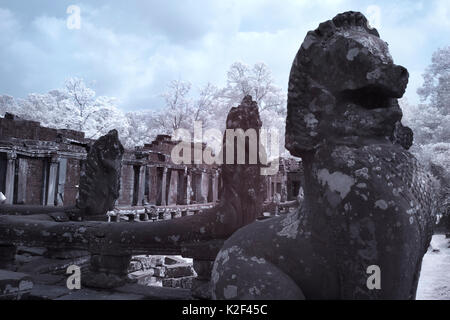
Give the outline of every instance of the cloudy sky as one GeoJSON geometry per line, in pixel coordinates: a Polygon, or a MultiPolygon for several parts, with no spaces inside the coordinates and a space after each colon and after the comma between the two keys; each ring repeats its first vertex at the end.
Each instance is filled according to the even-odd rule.
{"type": "MultiPolygon", "coordinates": [[[[225,84],[227,70],[235,60],[250,64],[265,62],[270,68],[278,85],[286,90],[291,63],[308,30],[315,29],[319,23],[333,17],[340,12],[350,10],[363,12],[389,44],[395,63],[405,66],[410,71],[410,81],[406,95],[411,102],[419,102],[416,91],[422,82],[422,74],[436,49],[450,44],[450,0],[385,1],[337,0],[314,1],[308,0],[168,0],[86,1],[82,2],[61,0],[0,0],[0,93],[22,98],[32,92],[45,92],[62,86],[66,78],[74,76],[84,78],[101,95],[116,96],[124,110],[138,110],[161,107],[162,101],[160,95],[169,81],[173,79],[187,80],[198,86],[211,82],[220,86],[225,84]],[[68,9],[73,4],[81,9],[80,29],[68,28],[68,9]]],[[[74,27],[73,19],[69,19],[69,26],[74,27]]]]}

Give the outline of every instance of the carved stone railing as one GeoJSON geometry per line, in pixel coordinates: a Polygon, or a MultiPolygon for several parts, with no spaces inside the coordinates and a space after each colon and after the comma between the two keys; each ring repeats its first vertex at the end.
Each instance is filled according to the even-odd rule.
{"type": "Polygon", "coordinates": [[[211,203],[197,204],[179,205],[157,206],[150,205],[146,206],[116,207],[114,211],[108,212],[108,222],[119,222],[123,220],[130,221],[148,221],[153,222],[161,220],[168,220],[182,217],[190,215],[194,215],[209,209],[211,209],[217,204],[214,202],[209,202],[211,203]]]}
{"type": "Polygon", "coordinates": [[[49,215],[0,215],[0,263],[5,264],[11,263],[12,257],[10,253],[18,246],[43,247],[53,251],[58,250],[84,250],[89,251],[91,258],[89,275],[83,278],[84,285],[88,287],[112,288],[125,284],[126,272],[132,255],[180,255],[194,260],[194,268],[198,276],[193,283],[193,295],[200,298],[209,298],[209,280],[213,262],[225,239],[231,235],[232,231],[222,224],[205,224],[205,219],[209,220],[217,215],[217,210],[204,210],[201,214],[181,217],[176,219],[164,220],[153,223],[119,223],[90,221],[76,222],[55,222],[49,215]],[[191,233],[186,233],[186,229],[192,229],[191,233]]]}

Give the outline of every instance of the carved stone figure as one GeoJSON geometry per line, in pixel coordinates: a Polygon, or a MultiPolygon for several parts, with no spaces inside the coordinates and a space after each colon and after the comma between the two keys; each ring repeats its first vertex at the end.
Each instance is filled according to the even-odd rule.
{"type": "MultiPolygon", "coordinates": [[[[235,134],[239,134],[238,130],[242,130],[243,135],[249,129],[254,131],[253,141],[251,141],[251,134],[245,144],[244,163],[240,165],[239,158],[239,137],[229,136],[233,138],[234,142],[224,134],[222,151],[223,155],[224,163],[221,167],[223,184],[222,195],[220,204],[226,212],[225,219],[229,220],[228,223],[238,228],[256,220],[257,217],[262,214],[263,194],[263,177],[261,174],[261,164],[259,151],[262,147],[259,140],[259,131],[262,125],[259,114],[257,103],[253,101],[251,96],[247,95],[238,107],[233,107],[229,112],[226,122],[226,130],[235,130],[235,134]],[[228,146],[227,150],[227,143],[231,146],[230,142],[234,144],[233,158],[230,154],[230,159],[233,159],[232,163],[227,163],[227,151],[232,151],[228,146]],[[254,157],[252,162],[252,154],[254,157]]],[[[265,156],[265,151],[261,150],[261,155],[265,156]]]]}
{"type": "Polygon", "coordinates": [[[119,195],[120,185],[121,163],[124,149],[120,141],[116,130],[111,130],[109,133],[99,138],[92,146],[89,150],[85,166],[81,173],[79,189],[79,198],[77,202],[77,207],[81,212],[81,216],[87,216],[106,215],[107,211],[113,210],[114,204],[119,195]]]}
{"type": "Polygon", "coordinates": [[[318,29],[308,33],[294,60],[289,78],[288,109],[286,125],[286,147],[293,155],[302,157],[305,177],[304,200],[299,210],[288,215],[255,222],[239,230],[226,241],[215,262],[212,274],[213,297],[223,299],[415,299],[422,259],[430,242],[435,221],[433,190],[430,178],[407,149],[412,144],[412,131],[400,124],[402,113],[397,101],[404,93],[408,80],[408,71],[392,62],[387,43],[380,39],[377,30],[370,28],[365,17],[359,12],[345,12],[319,25],[318,29]]]}

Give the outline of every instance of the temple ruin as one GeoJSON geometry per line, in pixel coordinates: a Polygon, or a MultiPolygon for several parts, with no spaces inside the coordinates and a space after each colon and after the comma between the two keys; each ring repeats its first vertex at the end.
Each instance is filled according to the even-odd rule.
{"type": "MultiPolygon", "coordinates": [[[[80,174],[87,156],[87,149],[94,141],[85,137],[83,132],[42,127],[38,122],[20,119],[8,113],[4,118],[0,118],[0,190],[6,197],[5,204],[13,205],[36,206],[40,205],[61,207],[75,205],[78,194],[80,174]]],[[[122,163],[120,195],[116,203],[117,209],[138,209],[148,205],[160,207],[171,207],[201,204],[211,205],[218,201],[220,195],[221,173],[218,165],[197,164],[177,165],[171,161],[171,150],[179,141],[173,141],[169,135],[158,135],[152,143],[130,150],[125,150],[122,163]]],[[[271,202],[277,193],[281,196],[282,202],[295,200],[301,185],[301,163],[293,159],[281,159],[278,174],[266,178],[267,190],[266,201],[271,202]]],[[[194,143],[191,148],[206,148],[205,144],[194,143]]]]}
{"type": "MultiPolygon", "coordinates": [[[[0,299],[209,299],[241,300],[302,299],[415,299],[424,255],[429,248],[437,217],[437,186],[430,175],[409,150],[413,142],[413,131],[402,124],[402,111],[398,102],[405,92],[409,75],[405,67],[394,64],[387,45],[362,13],[349,11],[340,14],[308,32],[293,62],[289,79],[285,145],[291,154],[303,160],[279,159],[279,171],[270,177],[260,172],[268,166],[260,131],[262,124],[257,103],[248,95],[228,112],[225,129],[255,130],[255,140],[242,140],[244,160],[257,153],[256,160],[213,165],[199,164],[175,164],[170,153],[178,141],[161,134],[150,144],[130,150],[124,149],[115,128],[95,141],[86,139],[82,132],[46,128],[8,113],[0,122],[0,192],[0,269],[0,299]]],[[[236,160],[238,147],[234,142],[231,150],[227,148],[228,137],[224,133],[221,151],[236,160]]],[[[209,147],[205,144],[191,143],[191,154],[209,147]]]]}
{"type": "MultiPolygon", "coordinates": [[[[293,159],[279,159],[279,171],[271,176],[259,176],[259,166],[234,165],[224,166],[200,164],[174,164],[171,158],[171,149],[179,142],[166,135],[160,135],[150,144],[122,151],[117,155],[120,162],[119,191],[112,209],[105,214],[76,217],[71,214],[84,206],[79,202],[94,201],[114,189],[102,191],[93,183],[94,190],[86,188],[97,173],[91,171],[103,160],[109,167],[114,156],[106,149],[93,150],[102,138],[96,141],[85,138],[82,132],[45,128],[36,122],[20,119],[10,113],[0,120],[0,190],[7,198],[0,206],[0,265],[0,297],[6,299],[80,299],[105,297],[159,299],[188,299],[193,298],[210,299],[210,274],[214,258],[227,237],[241,226],[260,218],[286,213],[297,205],[303,177],[301,161],[293,159]],[[65,288],[66,269],[71,265],[79,266],[82,271],[83,294],[65,288]],[[227,169],[233,180],[223,181],[222,171],[227,169]],[[89,199],[93,190],[91,200],[79,197],[81,186],[89,199]],[[241,208],[249,212],[246,219],[239,215],[241,208]],[[236,184],[236,178],[246,181],[240,188],[236,184]],[[18,223],[25,228],[17,233],[14,226],[18,223]],[[246,194],[248,188],[255,188],[255,195],[246,194]],[[98,159],[87,159],[93,151],[98,159]],[[23,290],[8,290],[22,286],[23,290]],[[48,294],[57,288],[57,294],[48,294]],[[254,181],[262,182],[258,188],[254,181]]],[[[254,102],[249,98],[238,108],[233,108],[233,115],[240,119],[254,102]]],[[[206,149],[206,144],[191,144],[193,155],[195,148],[206,149]]],[[[106,144],[115,144],[118,135],[114,133],[106,144]]],[[[248,115],[251,128],[253,115],[248,115]]]]}

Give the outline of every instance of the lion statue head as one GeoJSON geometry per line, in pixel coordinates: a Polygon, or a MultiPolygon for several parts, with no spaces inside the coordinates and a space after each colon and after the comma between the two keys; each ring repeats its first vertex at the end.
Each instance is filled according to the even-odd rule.
{"type": "MultiPolygon", "coordinates": [[[[288,111],[286,123],[286,147],[294,156],[301,156],[324,144],[345,141],[351,142],[363,138],[387,138],[398,141],[403,132],[408,138],[411,131],[398,124],[403,116],[397,100],[403,96],[408,82],[408,73],[405,68],[394,64],[386,42],[381,39],[376,29],[370,27],[363,14],[349,11],[338,15],[332,19],[320,24],[316,30],[308,32],[294,60],[290,74],[288,93],[288,111]],[[394,134],[397,127],[398,132],[394,134]]],[[[412,142],[408,140],[405,147],[412,142]]]]}

